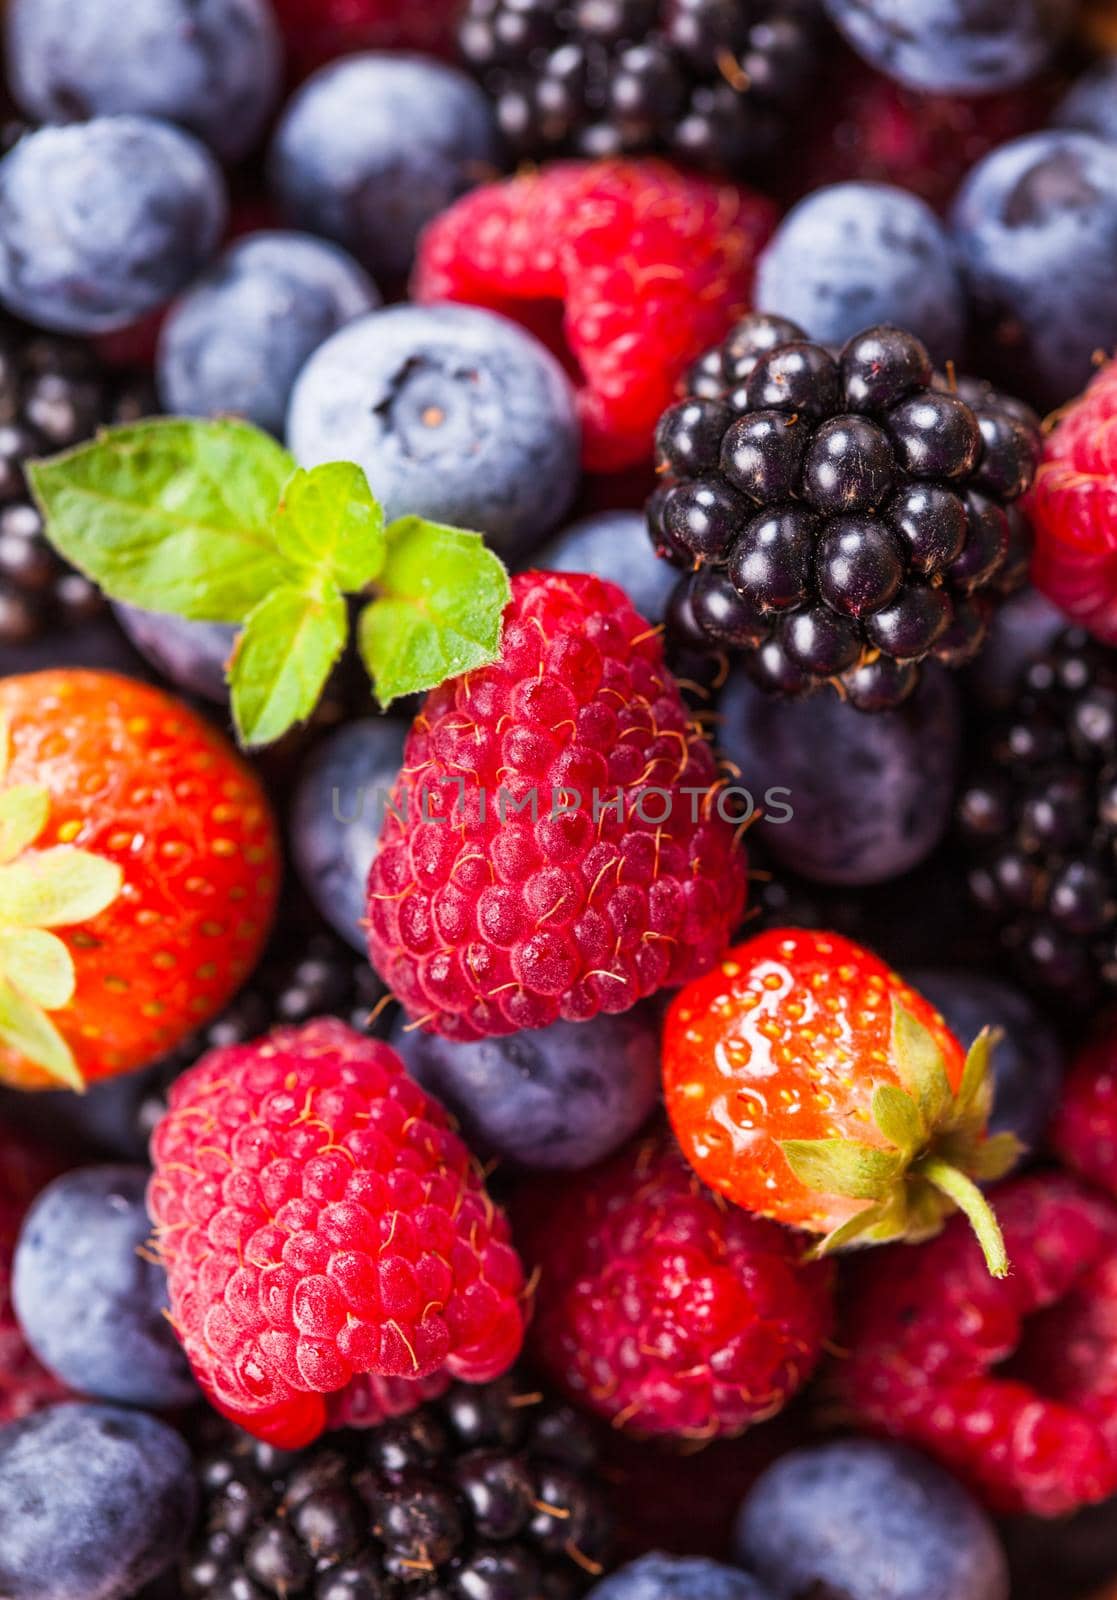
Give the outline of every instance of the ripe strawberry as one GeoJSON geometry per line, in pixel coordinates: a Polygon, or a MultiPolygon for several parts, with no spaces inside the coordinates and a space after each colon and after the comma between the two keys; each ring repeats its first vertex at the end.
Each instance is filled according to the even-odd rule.
{"type": "Polygon", "coordinates": [[[221,1009],[251,971],[265,939],[274,907],[279,869],[278,845],[267,801],[256,779],[219,734],[181,703],[156,689],[110,673],[63,669],[0,680],[0,1080],[28,1088],[81,1084],[135,1069],[167,1051],[221,1009]]]}
{"type": "Polygon", "coordinates": [[[635,1432],[708,1440],[737,1434],[777,1413],[811,1374],[831,1323],[831,1270],[826,1263],[804,1263],[802,1241],[774,1224],[736,1210],[702,1187],[665,1128],[562,1188],[538,1187],[527,1196],[521,1238],[526,1258],[541,1273],[530,1340],[540,1367],[572,1400],[635,1432]]]}
{"type": "Polygon", "coordinates": [[[1013,1267],[1012,1276],[996,1282],[984,1270],[981,1253],[961,1218],[953,1219],[939,1237],[914,1249],[876,1251],[854,1265],[847,1286],[847,1318],[838,1340],[846,1355],[832,1364],[831,1386],[839,1406],[855,1423],[909,1441],[942,1460],[997,1510],[1054,1517],[1117,1493],[1117,1206],[1062,1173],[1016,1179],[994,1193],[1013,1267]]]}
{"type": "Polygon", "coordinates": [[[1051,1144],[1066,1165],[1117,1197],[1117,1038],[1113,1030],[1114,1014],[1110,1013],[1097,1029],[1093,1038],[1075,1059],[1065,1081],[1060,1101],[1050,1132],[1051,1144]]]}
{"type": "Polygon", "coordinates": [[[369,939],[374,967],[415,1019],[446,1037],[472,1039],[627,1010],[638,1000],[705,970],[718,958],[741,912],[745,890],[743,854],[734,846],[733,827],[717,814],[718,786],[713,755],[664,664],[661,640],[615,585],[585,574],[533,573],[513,577],[499,661],[444,683],[430,693],[407,738],[404,761],[369,877],[369,939]]]}
{"type": "Polygon", "coordinates": [[[871,952],[834,933],[774,929],[729,952],[721,966],[677,995],[666,1022],[662,1055],[667,1108],[685,1154],[704,1181],[747,1209],[824,1237],[818,1250],[935,1233],[956,1204],[970,1217],[994,1275],[1008,1270],[996,1221],[972,1178],[999,1176],[1019,1153],[1014,1137],[985,1137],[992,1090],[986,1071],[991,1040],[986,1032],[966,1055],[934,1009],[871,952]]]}
{"type": "Polygon", "coordinates": [[[1111,362],[1096,375],[1082,396],[1064,410],[1046,442],[1045,454],[1027,502],[1035,532],[1034,583],[1053,603],[1105,643],[1117,644],[1117,362],[1111,362]]]}
{"type": "Polygon", "coordinates": [[[152,1143],[154,1170],[147,1201],[167,1270],[172,1318],[199,1382],[216,1407],[251,1432],[284,1448],[299,1448],[321,1433],[330,1415],[348,1420],[407,1408],[406,1379],[415,1405],[437,1391],[440,1375],[484,1383],[509,1368],[523,1341],[522,1272],[505,1221],[486,1193],[479,1169],[437,1105],[408,1077],[396,1053],[335,1019],[323,1019],[249,1043],[213,1050],[176,1082],[152,1143]],[[368,1385],[364,1375],[396,1382],[368,1385]]]}

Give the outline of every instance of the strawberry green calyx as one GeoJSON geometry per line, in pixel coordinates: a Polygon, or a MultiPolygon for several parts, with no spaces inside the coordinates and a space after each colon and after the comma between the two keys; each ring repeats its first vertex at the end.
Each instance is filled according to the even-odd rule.
{"type": "Polygon", "coordinates": [[[274,439],[244,421],[162,418],[104,431],[93,441],[28,469],[50,543],[112,599],[156,612],[240,627],[227,670],[233,719],[242,745],[267,745],[311,714],[350,636],[349,596],[367,597],[357,622],[358,644],[382,705],[496,659],[510,589],[506,571],[478,534],[409,516],[387,523],[360,467],[339,461],[304,471],[274,439]]]}
{"type": "Polygon", "coordinates": [[[967,1216],[981,1246],[990,1274],[1000,1279],[1009,1269],[1003,1238],[993,1209],[977,1184],[1003,1176],[1018,1160],[1022,1147],[1012,1134],[987,1135],[993,1093],[990,1060],[998,1035],[986,1028],[971,1046],[957,1092],[951,1088],[942,1051],[931,1033],[899,1004],[893,1006],[892,1053],[899,1084],[883,1083],[874,1088],[871,1105],[872,1122],[883,1142],[863,1142],[845,1138],[782,1141],[780,1148],[797,1180],[817,1193],[868,1202],[823,1239],[813,1253],[824,1255],[855,1244],[873,1244],[902,1238],[914,1242],[939,1232],[947,1216],[958,1209],[967,1216]]]}
{"type": "MultiPolygon", "coordinates": [[[[104,911],[121,893],[124,875],[119,865],[81,849],[63,845],[42,849],[33,848],[50,818],[50,796],[46,789],[28,783],[0,788],[0,1045],[21,1055],[70,1088],[81,1090],[85,1084],[69,1046],[48,1014],[68,1006],[76,990],[76,972],[69,948],[51,929],[84,923],[104,911]]],[[[6,776],[10,759],[9,731],[5,722],[0,725],[0,781],[6,776]]]]}

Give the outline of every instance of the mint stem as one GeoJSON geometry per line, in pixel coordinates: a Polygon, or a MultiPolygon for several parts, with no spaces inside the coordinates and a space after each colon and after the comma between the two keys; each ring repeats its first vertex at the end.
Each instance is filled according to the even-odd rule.
{"type": "Polygon", "coordinates": [[[968,1219],[981,1247],[990,1275],[999,1279],[1008,1276],[1009,1264],[1003,1235],[995,1214],[986,1197],[977,1185],[956,1167],[937,1156],[929,1155],[917,1163],[913,1171],[949,1198],[968,1219]]]}

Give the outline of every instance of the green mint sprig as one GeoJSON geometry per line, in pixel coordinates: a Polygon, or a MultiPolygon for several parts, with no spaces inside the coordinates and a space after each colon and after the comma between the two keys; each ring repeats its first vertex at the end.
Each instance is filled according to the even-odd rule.
{"type": "Polygon", "coordinates": [[[511,593],[506,570],[478,534],[408,515],[388,525],[360,467],[339,461],[303,471],[273,438],[243,421],[169,418],[105,430],[94,440],[29,468],[30,483],[53,547],[112,599],[159,613],[240,626],[227,671],[237,736],[247,747],[270,743],[311,714],[349,637],[349,595],[370,595],[356,622],[359,649],[382,705],[497,659],[502,615],[511,593]]]}

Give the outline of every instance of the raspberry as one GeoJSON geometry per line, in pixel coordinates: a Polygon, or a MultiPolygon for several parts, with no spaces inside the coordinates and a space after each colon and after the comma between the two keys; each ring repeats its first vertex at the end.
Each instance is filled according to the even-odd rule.
{"type": "Polygon", "coordinates": [[[513,577],[500,660],[432,690],[407,738],[402,772],[387,812],[369,880],[369,938],[373,965],[407,1010],[429,1030],[452,1038],[473,1039],[626,1010],[640,999],[707,969],[716,961],[744,905],[744,859],[714,805],[717,783],[713,756],[664,665],[661,642],[617,586],[585,574],[531,572],[513,577]]]}
{"type": "Polygon", "coordinates": [[[909,1441],[939,1458],[998,1511],[1057,1516],[1117,1492],[1117,1385],[1111,1332],[1117,1312],[1117,1207],[1068,1176],[1058,1174],[1027,1177],[1000,1187],[993,1196],[1014,1270],[1006,1279],[991,1279],[963,1218],[955,1218],[938,1238],[919,1246],[886,1247],[855,1263],[848,1284],[848,1320],[838,1337],[849,1357],[834,1364],[833,1385],[840,1403],[858,1424],[909,1441]]]}
{"type": "MultiPolygon", "coordinates": [[[[333,1019],[323,1019],[212,1052],[173,1085],[168,1112],[154,1134],[149,1207],[167,1269],[173,1320],[200,1383],[217,1408],[255,1434],[288,1449],[310,1442],[326,1425],[329,1398],[366,1373],[382,1379],[426,1380],[440,1373],[478,1383],[500,1375],[517,1355],[522,1337],[522,1272],[503,1216],[490,1202],[478,1170],[441,1110],[407,1077],[396,1053],[333,1019]]],[[[353,1410],[369,1407],[370,1386],[360,1384],[353,1410]]],[[[416,1382],[416,1403],[432,1390],[416,1382]]]]}
{"type": "Polygon", "coordinates": [[[1061,1099],[1050,1133],[1051,1142],[1062,1160],[1082,1176],[1117,1196],[1117,1038],[1113,1035],[1111,1015],[1108,1027],[1103,1025],[1076,1058],[1065,1081],[1061,1099]]]}
{"type": "Polygon", "coordinates": [[[11,1298],[11,1268],[20,1227],[28,1206],[40,1189],[57,1174],[57,1168],[40,1155],[0,1130],[0,1428],[66,1397],[68,1392],[32,1355],[19,1328],[11,1298]]]}
{"type": "Polygon", "coordinates": [[[1108,644],[1117,643],[1117,362],[1099,371],[1081,398],[1067,408],[1049,437],[1029,501],[1036,539],[1033,576],[1036,586],[1067,614],[1108,644]]]}
{"type": "Polygon", "coordinates": [[[343,54],[372,49],[406,49],[445,54],[452,44],[457,5],[455,0],[391,0],[272,0],[284,36],[292,68],[299,77],[343,54]]]}
{"type": "Polygon", "coordinates": [[[825,1263],[803,1264],[804,1242],[791,1231],[728,1206],[701,1186],[667,1133],[658,1133],[557,1193],[553,1189],[529,1200],[525,1232],[529,1257],[541,1274],[531,1341],[541,1368],[571,1399],[636,1432],[706,1439],[737,1434],[777,1413],[811,1374],[831,1325],[831,1275],[825,1263]]]}
{"type": "Polygon", "coordinates": [[[473,190],[431,224],[420,246],[413,286],[415,300],[460,300],[510,315],[550,344],[579,378],[585,464],[592,471],[615,471],[649,458],[655,424],[691,359],[722,336],[750,301],[755,259],[775,224],[773,203],[745,189],[684,175],[655,160],[605,163],[564,163],[473,190]]]}
{"type": "Polygon", "coordinates": [[[839,78],[839,94],[826,96],[812,136],[802,141],[805,163],[797,188],[803,193],[837,182],[866,181],[892,184],[912,191],[940,211],[947,208],[965,174],[993,149],[1042,125],[1053,99],[1049,84],[1043,83],[977,96],[916,93],[856,61],[839,78]]]}

